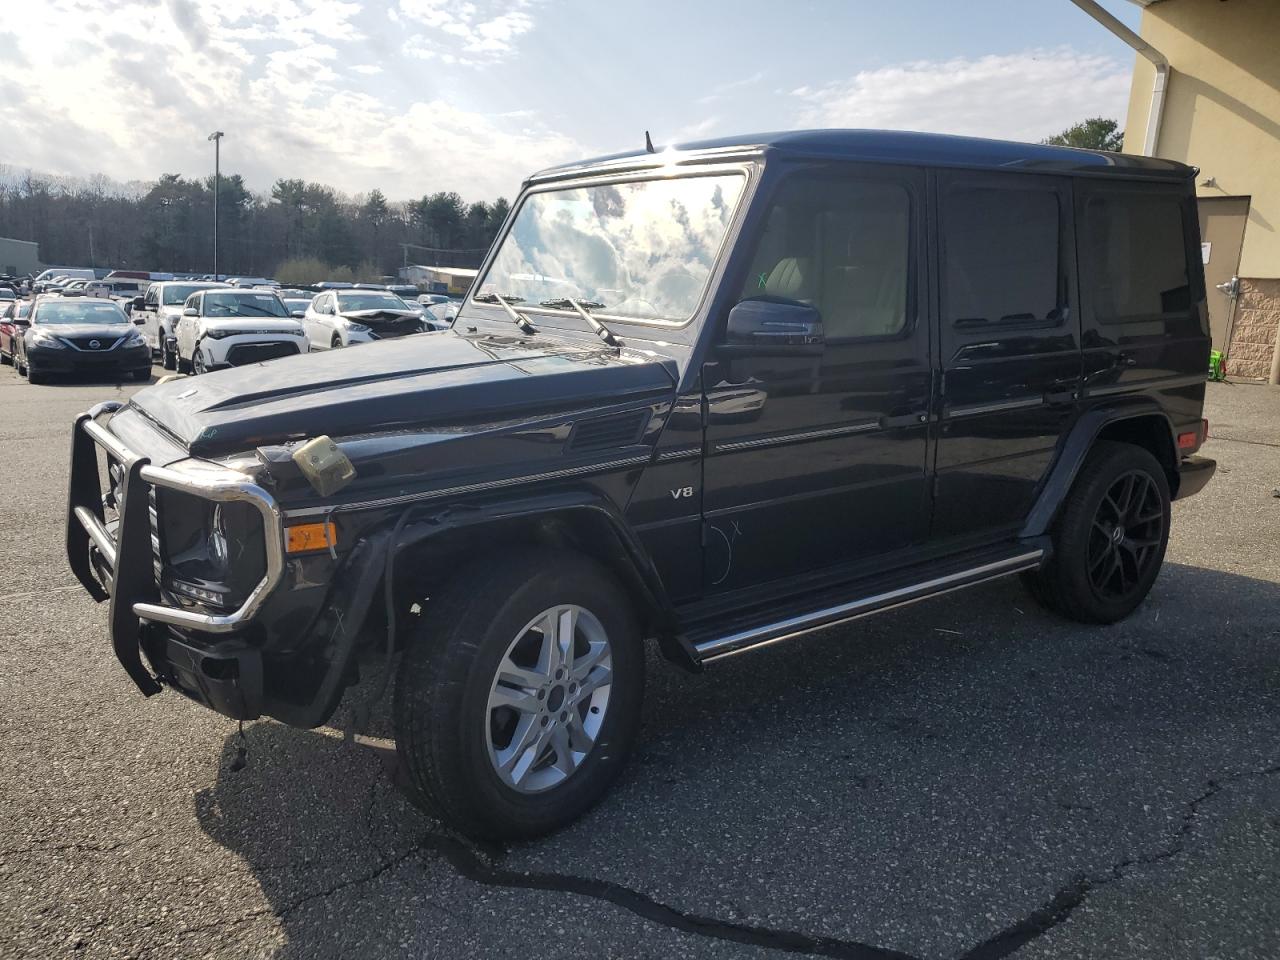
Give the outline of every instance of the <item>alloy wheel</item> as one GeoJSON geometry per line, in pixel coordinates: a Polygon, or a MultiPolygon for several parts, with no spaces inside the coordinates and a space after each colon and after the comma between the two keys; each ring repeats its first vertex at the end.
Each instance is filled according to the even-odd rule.
{"type": "Polygon", "coordinates": [[[1151,477],[1143,471],[1136,470],[1121,474],[1108,488],[1095,512],[1089,537],[1087,558],[1089,582],[1101,597],[1114,598],[1125,597],[1142,583],[1154,563],[1158,563],[1164,531],[1164,510],[1160,492],[1151,477]]]}
{"type": "Polygon", "coordinates": [[[594,746],[608,711],[612,681],[612,649],[605,628],[594,614],[579,605],[555,605],[531,620],[511,642],[499,665],[489,693],[485,723],[486,744],[493,768],[506,785],[522,793],[538,793],[563,783],[582,765],[594,746]]]}

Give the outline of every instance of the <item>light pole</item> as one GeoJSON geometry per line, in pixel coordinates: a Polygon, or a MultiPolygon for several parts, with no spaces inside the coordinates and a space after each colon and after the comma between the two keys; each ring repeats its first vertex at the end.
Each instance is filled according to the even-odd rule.
{"type": "Polygon", "coordinates": [[[214,193],[213,226],[213,272],[215,281],[220,279],[218,267],[218,201],[220,174],[220,140],[225,134],[221,131],[216,131],[207,138],[215,143],[215,170],[214,193]]]}

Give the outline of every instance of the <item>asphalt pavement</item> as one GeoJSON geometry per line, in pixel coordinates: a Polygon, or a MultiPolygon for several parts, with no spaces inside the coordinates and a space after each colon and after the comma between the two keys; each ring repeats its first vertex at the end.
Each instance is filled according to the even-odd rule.
{"type": "Polygon", "coordinates": [[[0,376],[0,957],[534,957],[630,958],[823,956],[879,960],[1112,957],[1193,960],[1280,957],[1280,390],[1254,385],[1210,385],[1208,407],[1219,474],[1203,494],[1176,506],[1168,562],[1148,602],[1128,621],[1107,629],[1069,624],[1038,609],[1014,579],[1002,581],[735,658],[692,677],[651,659],[641,744],[627,773],[602,805],[554,838],[497,849],[457,840],[417,810],[395,784],[386,752],[344,743],[340,730],[298,731],[267,720],[247,726],[248,767],[234,773],[235,725],[170,693],[144,700],[123,676],[104,639],[104,611],[74,586],[61,551],[69,426],[74,415],[94,402],[138,389],[104,382],[29,386],[6,366],[0,376]]]}

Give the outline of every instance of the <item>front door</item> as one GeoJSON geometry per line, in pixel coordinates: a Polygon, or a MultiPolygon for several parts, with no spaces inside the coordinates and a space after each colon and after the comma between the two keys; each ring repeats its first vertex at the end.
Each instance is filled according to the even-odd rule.
{"type": "Polygon", "coordinates": [[[1198,201],[1202,261],[1204,265],[1205,283],[1213,348],[1227,353],[1229,331],[1236,294],[1234,279],[1237,275],[1250,204],[1250,197],[1225,197],[1221,198],[1203,198],[1198,201]]]}
{"type": "Polygon", "coordinates": [[[762,298],[805,303],[820,311],[826,340],[823,354],[812,357],[722,357],[708,362],[703,369],[707,419],[704,466],[704,584],[709,595],[842,565],[873,564],[923,538],[927,530],[926,458],[930,391],[924,226],[925,179],[922,171],[824,163],[795,170],[781,179],[769,202],[748,268],[743,271],[740,300],[762,298]]]}

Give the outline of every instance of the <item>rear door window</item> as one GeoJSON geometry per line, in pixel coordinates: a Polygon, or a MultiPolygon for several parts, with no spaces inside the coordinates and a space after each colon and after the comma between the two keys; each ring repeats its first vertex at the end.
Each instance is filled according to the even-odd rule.
{"type": "Polygon", "coordinates": [[[1060,322],[1065,308],[1060,249],[1061,226],[1059,194],[1052,189],[995,186],[979,183],[954,183],[945,195],[943,223],[944,279],[944,320],[956,329],[978,331],[1012,325],[1045,325],[1060,322]]]}

